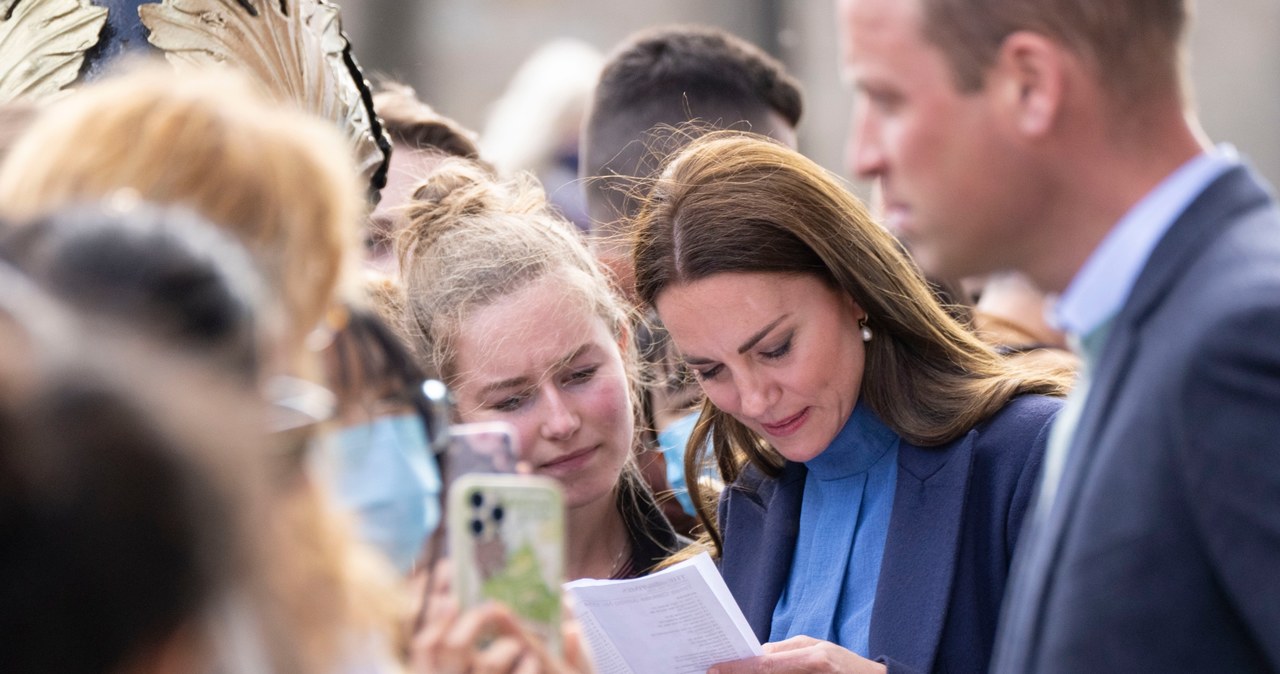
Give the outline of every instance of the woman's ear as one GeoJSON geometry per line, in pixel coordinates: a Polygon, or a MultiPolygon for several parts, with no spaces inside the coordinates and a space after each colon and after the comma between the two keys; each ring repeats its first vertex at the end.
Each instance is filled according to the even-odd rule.
{"type": "Polygon", "coordinates": [[[850,295],[846,293],[844,296],[844,300],[848,308],[853,319],[857,322],[867,319],[867,313],[860,303],[850,295]]]}

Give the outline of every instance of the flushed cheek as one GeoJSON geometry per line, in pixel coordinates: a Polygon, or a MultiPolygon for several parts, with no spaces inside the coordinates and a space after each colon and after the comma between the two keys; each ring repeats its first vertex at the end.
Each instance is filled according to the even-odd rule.
{"type": "Polygon", "coordinates": [[[595,427],[595,437],[608,444],[615,454],[622,454],[622,459],[630,448],[631,441],[634,436],[634,421],[630,404],[625,391],[620,394],[598,396],[592,405],[590,414],[592,423],[595,427]]]}

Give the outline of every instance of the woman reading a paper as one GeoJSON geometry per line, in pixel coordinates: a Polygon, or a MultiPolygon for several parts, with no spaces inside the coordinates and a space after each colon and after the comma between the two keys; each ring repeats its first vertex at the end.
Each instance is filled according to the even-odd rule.
{"type": "MultiPolygon", "coordinates": [[[[725,580],[766,649],[764,657],[716,667],[725,671],[986,671],[1009,563],[1038,470],[1050,423],[1059,406],[1064,383],[1017,371],[947,315],[899,247],[837,179],[797,153],[760,137],[726,131],[701,137],[669,160],[634,227],[637,295],[653,306],[705,391],[707,402],[689,444],[688,475],[698,475],[707,459],[707,437],[726,485],[711,534],[725,580]]],[[[704,522],[713,522],[696,480],[688,480],[704,522]]]]}

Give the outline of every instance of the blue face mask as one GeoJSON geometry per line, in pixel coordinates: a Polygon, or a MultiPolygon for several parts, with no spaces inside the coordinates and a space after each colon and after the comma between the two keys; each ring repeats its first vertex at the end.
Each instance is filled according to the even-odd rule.
{"type": "Polygon", "coordinates": [[[693,503],[687,489],[684,473],[684,456],[688,440],[700,413],[695,411],[673,422],[658,433],[658,441],[666,463],[668,483],[685,512],[691,514],[695,514],[693,503]]]}
{"type": "MultiPolygon", "coordinates": [[[[668,483],[685,512],[692,516],[696,516],[696,511],[687,489],[684,471],[684,459],[686,448],[694,427],[700,416],[701,411],[694,411],[671,423],[664,429],[658,433],[658,441],[666,463],[668,483]]],[[[706,466],[703,473],[703,478],[709,479],[712,484],[719,484],[718,470],[713,466],[706,466]]],[[[698,484],[703,484],[705,480],[700,480],[698,484]]]]}
{"type": "Polygon", "coordinates": [[[385,553],[402,574],[410,572],[427,538],[439,524],[441,482],[438,466],[429,449],[422,419],[416,413],[375,418],[371,422],[346,428],[333,435],[329,446],[332,482],[339,501],[357,516],[362,539],[385,553]]]}

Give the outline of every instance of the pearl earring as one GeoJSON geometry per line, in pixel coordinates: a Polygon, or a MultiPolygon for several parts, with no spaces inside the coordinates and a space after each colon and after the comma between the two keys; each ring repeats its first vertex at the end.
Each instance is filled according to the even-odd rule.
{"type": "Polygon", "coordinates": [[[866,319],[864,318],[859,321],[860,330],[862,339],[865,343],[871,341],[873,334],[871,329],[866,324],[866,319]]]}

